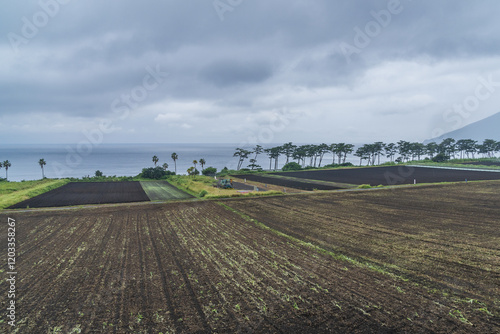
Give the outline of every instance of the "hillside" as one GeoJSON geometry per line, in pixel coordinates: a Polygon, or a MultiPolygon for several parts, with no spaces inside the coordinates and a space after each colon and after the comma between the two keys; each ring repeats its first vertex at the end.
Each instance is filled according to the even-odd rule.
{"type": "Polygon", "coordinates": [[[446,133],[438,137],[431,139],[425,141],[425,143],[432,142],[440,142],[446,138],[452,138],[456,140],[463,139],[472,139],[481,142],[485,139],[492,139],[500,141],[500,112],[481,120],[468,125],[459,129],[446,133]]]}

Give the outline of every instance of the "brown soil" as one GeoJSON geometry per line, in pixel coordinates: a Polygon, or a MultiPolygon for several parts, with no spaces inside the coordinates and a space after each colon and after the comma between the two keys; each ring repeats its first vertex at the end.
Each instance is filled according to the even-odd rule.
{"type": "MultiPolygon", "coordinates": [[[[80,328],[82,333],[96,332],[115,333],[201,332],[290,333],[389,333],[396,332],[491,333],[498,329],[499,319],[476,310],[479,305],[460,302],[437,293],[430,293],[423,287],[341,260],[263,228],[216,203],[208,201],[123,207],[0,214],[1,221],[6,221],[8,216],[17,220],[17,330],[23,333],[70,332],[80,328]],[[460,319],[459,314],[467,318],[467,323],[460,319]]],[[[274,199],[224,202],[270,222],[282,221],[281,226],[293,223],[291,217],[304,218],[303,224],[315,232],[319,227],[306,218],[316,211],[329,232],[328,219],[335,221],[335,211],[324,209],[342,201],[341,197],[321,195],[317,197],[302,196],[274,199]],[[282,213],[283,219],[266,217],[274,210],[282,213]]],[[[485,226],[480,229],[464,224],[453,227],[472,236],[460,244],[453,233],[439,233],[441,241],[433,239],[445,252],[434,253],[444,260],[454,261],[456,253],[465,246],[483,251],[478,256],[484,259],[491,253],[495,256],[483,268],[489,265],[492,273],[498,272],[498,243],[492,245],[498,232],[498,207],[489,207],[489,201],[482,210],[485,226]]],[[[375,203],[370,206],[368,197],[353,198],[354,204],[365,203],[375,212],[373,220],[363,228],[354,213],[345,212],[347,223],[357,220],[359,224],[351,224],[351,240],[373,230],[375,240],[384,233],[389,242],[412,225],[403,223],[384,228],[380,216],[387,218],[398,210],[390,200],[377,203],[379,193],[375,194],[375,203]]],[[[0,295],[6,296],[8,284],[0,284],[0,295]]],[[[487,200],[492,189],[485,187],[483,195],[487,200]]],[[[475,207],[467,204],[461,213],[469,212],[475,207]]],[[[1,243],[1,254],[7,254],[6,243],[1,243]]],[[[496,292],[483,280],[485,291],[496,292]]],[[[3,298],[0,307],[5,310],[7,300],[3,298]]],[[[424,221],[425,226],[434,226],[432,221],[424,221]]],[[[383,246],[375,250],[387,253],[383,246]]],[[[428,230],[417,227],[423,235],[428,230]]],[[[311,234],[304,230],[304,240],[311,234]]],[[[8,329],[5,320],[0,328],[8,329]]],[[[435,268],[425,268],[431,274],[435,268]]]]}
{"type": "Polygon", "coordinates": [[[398,166],[391,166],[389,167],[355,168],[328,170],[318,170],[291,172],[281,172],[273,174],[291,177],[296,177],[298,181],[305,179],[361,185],[362,184],[369,184],[373,186],[386,185],[413,184],[415,179],[417,183],[459,182],[467,180],[471,181],[478,180],[500,180],[500,172],[494,172],[437,168],[398,166]]]}
{"type": "Polygon", "coordinates": [[[227,204],[272,228],[332,251],[401,276],[432,291],[466,301],[474,309],[467,317],[473,317],[478,312],[497,316],[489,316],[495,326],[499,326],[500,303],[500,208],[498,201],[500,194],[500,182],[493,182],[428,186],[415,188],[389,189],[375,191],[320,194],[282,198],[268,198],[232,201],[227,204]]]}
{"type": "Polygon", "coordinates": [[[149,198],[142,188],[140,182],[77,182],[75,183],[69,183],[63,186],[43,194],[16,204],[8,208],[10,209],[52,207],[71,206],[93,204],[123,203],[149,201],[149,198]]]}
{"type": "MultiPolygon", "coordinates": [[[[283,192],[283,186],[273,185],[273,184],[257,182],[253,180],[246,179],[245,177],[240,178],[232,177],[232,179],[241,183],[252,186],[252,187],[255,186],[259,188],[259,191],[276,191],[283,192]]],[[[289,193],[302,193],[307,191],[293,188],[285,188],[286,192],[289,193]]]]}
{"type": "Polygon", "coordinates": [[[264,175],[266,174],[260,175],[249,174],[247,175],[236,175],[233,177],[241,179],[246,179],[253,182],[258,182],[262,184],[279,186],[282,192],[284,187],[298,189],[307,191],[320,190],[337,190],[343,188],[336,186],[323,184],[311,182],[304,182],[299,179],[293,180],[289,179],[270,177],[264,175]]]}

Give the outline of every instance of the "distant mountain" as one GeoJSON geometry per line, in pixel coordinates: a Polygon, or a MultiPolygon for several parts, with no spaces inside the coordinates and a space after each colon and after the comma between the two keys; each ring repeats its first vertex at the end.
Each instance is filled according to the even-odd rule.
{"type": "Polygon", "coordinates": [[[486,139],[492,139],[500,142],[500,112],[481,120],[468,125],[459,129],[446,133],[438,137],[431,139],[425,141],[424,143],[435,142],[439,143],[444,139],[448,138],[452,138],[456,140],[463,139],[472,139],[481,142],[486,139]]]}

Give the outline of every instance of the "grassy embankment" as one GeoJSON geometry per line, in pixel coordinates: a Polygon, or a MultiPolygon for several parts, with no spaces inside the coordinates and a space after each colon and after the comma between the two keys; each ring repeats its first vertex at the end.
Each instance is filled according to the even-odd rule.
{"type": "Polygon", "coordinates": [[[212,186],[217,182],[214,178],[205,176],[195,176],[178,175],[169,177],[168,182],[176,187],[189,193],[197,197],[212,198],[237,197],[244,196],[261,196],[281,194],[281,192],[277,191],[254,192],[242,193],[234,189],[223,189],[212,186]],[[200,195],[206,191],[205,195],[200,195]]]}
{"type": "Polygon", "coordinates": [[[0,210],[4,209],[19,202],[29,199],[49,191],[67,184],[70,181],[66,179],[44,179],[44,180],[13,182],[0,182],[0,210]]]}
{"type": "Polygon", "coordinates": [[[438,162],[440,163],[429,161],[413,161],[406,164],[413,165],[431,166],[440,167],[465,168],[470,169],[481,169],[500,170],[500,166],[490,165],[482,165],[479,163],[484,162],[486,163],[491,162],[495,162],[500,163],[500,160],[496,159],[487,158],[487,159],[482,158],[480,159],[453,159],[446,162],[438,162]],[[466,164],[472,162],[476,162],[480,164],[466,164]]]}

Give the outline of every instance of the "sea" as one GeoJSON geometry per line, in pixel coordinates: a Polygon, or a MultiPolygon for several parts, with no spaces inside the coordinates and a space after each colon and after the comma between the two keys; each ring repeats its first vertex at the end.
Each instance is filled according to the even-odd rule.
{"type": "MultiPolygon", "coordinates": [[[[169,165],[168,170],[175,171],[174,162],[171,157],[174,152],[178,154],[177,167],[177,174],[187,174],[187,169],[193,165],[193,160],[199,160],[203,158],[206,162],[205,167],[215,167],[219,171],[225,167],[229,169],[237,169],[238,158],[232,156],[239,144],[211,144],[205,143],[191,144],[107,144],[80,146],[73,144],[0,144],[0,163],[9,159],[11,166],[7,172],[9,181],[36,180],[42,178],[42,170],[38,162],[42,158],[48,163],[44,167],[45,178],[57,178],[93,176],[98,169],[106,176],[136,176],[145,168],[154,166],[152,158],[155,154],[159,159],[157,165],[162,166],[165,162],[169,165]]],[[[263,169],[269,169],[269,158],[264,154],[257,156],[257,164],[261,165],[263,169]]],[[[332,163],[332,154],[326,154],[321,165],[332,163]]],[[[286,158],[282,156],[279,160],[279,169],[285,162],[286,158]]],[[[6,171],[4,167],[0,171],[0,177],[6,177],[6,171]]],[[[357,158],[350,156],[347,161],[356,163],[357,158]]],[[[248,158],[242,166],[246,167],[249,163],[248,158]]],[[[277,146],[282,144],[268,144],[269,147],[277,146]]],[[[252,147],[241,147],[250,150],[252,147]]],[[[199,163],[196,167],[201,170],[199,163]]]]}

